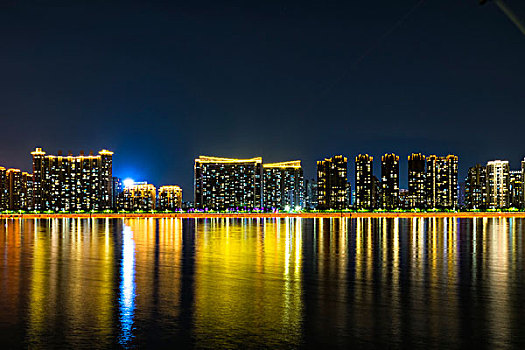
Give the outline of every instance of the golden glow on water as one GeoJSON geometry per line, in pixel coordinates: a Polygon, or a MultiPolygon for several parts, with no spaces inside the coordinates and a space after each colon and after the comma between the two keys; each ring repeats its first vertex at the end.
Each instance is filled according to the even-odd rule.
{"type": "Polygon", "coordinates": [[[257,330],[261,337],[260,342],[269,346],[285,339],[286,342],[297,343],[299,339],[302,314],[301,291],[301,249],[302,228],[300,220],[266,220],[262,231],[259,223],[252,219],[241,220],[227,219],[221,226],[214,218],[199,224],[195,246],[196,251],[195,308],[195,330],[198,343],[205,347],[225,346],[224,335],[228,333],[232,345],[251,335],[246,332],[257,330]]]}
{"type": "Polygon", "coordinates": [[[312,346],[317,347],[388,347],[436,345],[441,348],[470,346],[502,348],[522,345],[525,341],[522,314],[525,301],[524,246],[525,220],[509,218],[348,218],[296,219],[287,218],[139,219],[75,219],[6,219],[0,227],[0,327],[13,336],[0,335],[0,339],[6,348],[15,347],[18,341],[25,347],[58,347],[75,348],[82,344],[93,344],[105,348],[150,345],[165,347],[176,345],[218,348],[264,347],[268,348],[312,346]]]}
{"type": "Polygon", "coordinates": [[[41,340],[49,331],[49,325],[58,325],[67,330],[66,342],[75,342],[70,337],[77,338],[76,330],[83,329],[88,323],[93,329],[83,337],[91,339],[101,345],[109,343],[111,333],[113,312],[113,254],[112,247],[106,239],[104,230],[93,229],[92,223],[84,219],[55,219],[47,221],[35,220],[35,238],[33,248],[29,300],[31,307],[29,311],[28,334],[30,343],[42,345],[41,340]],[[89,289],[83,288],[83,282],[86,278],[96,280],[95,288],[89,289]],[[68,312],[66,319],[60,312],[66,308],[68,312]],[[57,278],[65,283],[61,286],[56,284],[57,278]],[[89,257],[98,257],[94,264],[89,257]],[[63,259],[67,259],[68,263],[59,263],[63,259]],[[89,308],[86,304],[86,299],[90,301],[89,308]]]}

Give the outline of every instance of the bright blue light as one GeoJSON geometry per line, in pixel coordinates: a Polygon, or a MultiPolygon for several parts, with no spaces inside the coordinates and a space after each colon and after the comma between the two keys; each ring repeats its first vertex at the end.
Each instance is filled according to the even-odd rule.
{"type": "Polygon", "coordinates": [[[128,188],[134,185],[134,180],[130,178],[126,178],[123,182],[125,188],[128,188]]]}

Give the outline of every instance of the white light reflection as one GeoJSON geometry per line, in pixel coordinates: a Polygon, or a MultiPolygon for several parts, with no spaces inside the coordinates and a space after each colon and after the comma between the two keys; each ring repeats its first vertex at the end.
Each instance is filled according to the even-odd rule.
{"type": "Polygon", "coordinates": [[[122,252],[121,276],[119,306],[121,327],[121,331],[119,343],[122,345],[130,344],[132,337],[133,319],[135,307],[135,283],[134,279],[135,273],[135,244],[133,238],[133,233],[129,226],[124,226],[123,235],[122,252]]]}

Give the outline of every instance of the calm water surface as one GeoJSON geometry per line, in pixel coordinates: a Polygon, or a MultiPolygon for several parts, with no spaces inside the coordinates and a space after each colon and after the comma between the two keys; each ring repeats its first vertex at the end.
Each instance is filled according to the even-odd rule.
{"type": "Polygon", "coordinates": [[[85,219],[3,220],[0,229],[0,343],[3,348],[112,348],[116,347],[241,348],[349,348],[525,348],[525,314],[524,243],[525,221],[520,219],[449,219],[85,219]]]}

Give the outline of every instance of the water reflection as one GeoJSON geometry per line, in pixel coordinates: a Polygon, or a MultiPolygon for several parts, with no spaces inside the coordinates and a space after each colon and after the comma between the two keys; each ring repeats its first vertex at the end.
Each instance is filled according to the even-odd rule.
{"type": "Polygon", "coordinates": [[[525,324],[521,321],[525,308],[524,243],[525,221],[521,219],[494,218],[458,219],[454,218],[402,219],[169,219],[100,219],[5,220],[0,227],[0,343],[5,347],[114,347],[169,346],[219,348],[256,347],[420,347],[431,348],[470,347],[519,348],[525,345],[525,324]]]}
{"type": "Polygon", "coordinates": [[[119,343],[122,345],[126,345],[131,343],[134,312],[135,308],[135,283],[134,279],[135,275],[135,245],[133,239],[133,233],[129,226],[124,226],[122,237],[122,261],[121,274],[120,295],[119,310],[120,314],[121,330],[119,343]]]}
{"type": "Polygon", "coordinates": [[[195,304],[195,334],[197,343],[204,347],[237,347],[249,340],[254,347],[261,346],[274,347],[286,344],[298,344],[301,336],[302,301],[301,269],[302,222],[288,219],[263,221],[228,219],[214,219],[196,223],[195,232],[196,257],[195,304]]]}

